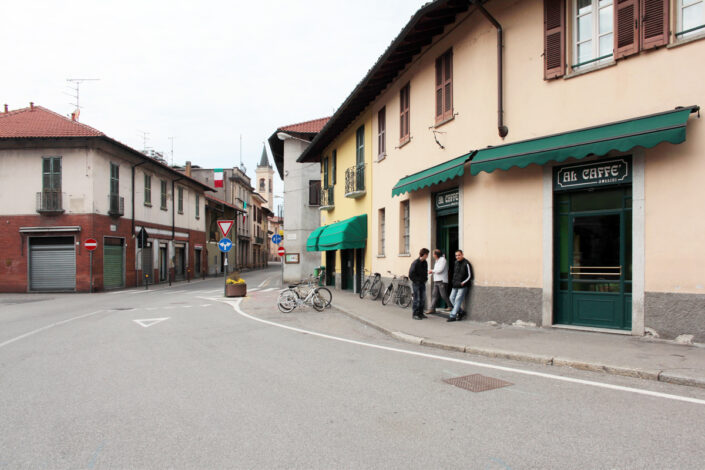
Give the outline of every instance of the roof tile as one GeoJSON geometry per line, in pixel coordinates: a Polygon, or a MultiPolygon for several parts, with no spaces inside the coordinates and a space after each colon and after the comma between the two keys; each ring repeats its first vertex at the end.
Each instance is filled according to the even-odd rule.
{"type": "Polygon", "coordinates": [[[283,126],[278,129],[281,131],[285,131],[299,133],[318,133],[328,121],[331,117],[325,117],[319,119],[283,126]]]}
{"type": "Polygon", "coordinates": [[[82,137],[104,136],[103,133],[89,126],[70,119],[40,106],[35,106],[11,111],[7,113],[0,112],[0,138],[82,137]]]}

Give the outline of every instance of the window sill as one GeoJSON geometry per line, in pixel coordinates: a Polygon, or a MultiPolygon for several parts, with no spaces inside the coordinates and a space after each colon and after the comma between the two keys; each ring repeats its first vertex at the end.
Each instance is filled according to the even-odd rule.
{"type": "Polygon", "coordinates": [[[700,32],[700,33],[684,38],[680,39],[676,39],[673,43],[668,44],[666,47],[668,49],[679,47],[705,38],[705,32],[700,32]]]}
{"type": "Polygon", "coordinates": [[[160,210],[165,211],[169,210],[166,208],[168,207],[160,207],[160,210]]]}
{"type": "Polygon", "coordinates": [[[375,257],[379,259],[385,258],[387,257],[383,254],[379,254],[375,257]]]}
{"type": "Polygon", "coordinates": [[[183,215],[183,211],[179,211],[177,212],[179,215],[183,215]]]}
{"type": "Polygon", "coordinates": [[[152,207],[152,204],[150,203],[145,202],[144,205],[146,207],[152,207]]]}
{"type": "Polygon", "coordinates": [[[411,256],[410,253],[399,253],[398,256],[401,257],[409,257],[411,256]]]}
{"type": "Polygon", "coordinates": [[[452,116],[443,120],[439,121],[435,123],[434,128],[435,129],[439,128],[455,119],[455,114],[452,115],[452,116]]]}
{"type": "Polygon", "coordinates": [[[196,220],[200,220],[200,216],[196,216],[195,218],[196,220]]]}
{"type": "Polygon", "coordinates": [[[377,158],[377,162],[379,162],[385,159],[386,157],[386,151],[385,153],[379,154],[377,158]]]}
{"type": "Polygon", "coordinates": [[[400,149],[409,143],[410,143],[411,139],[410,136],[409,136],[400,141],[399,145],[398,145],[397,149],[400,149]]]}
{"type": "Polygon", "coordinates": [[[587,66],[578,70],[575,70],[565,75],[562,79],[566,80],[589,73],[611,67],[616,65],[617,61],[613,59],[612,61],[606,63],[589,66],[587,66]]]}

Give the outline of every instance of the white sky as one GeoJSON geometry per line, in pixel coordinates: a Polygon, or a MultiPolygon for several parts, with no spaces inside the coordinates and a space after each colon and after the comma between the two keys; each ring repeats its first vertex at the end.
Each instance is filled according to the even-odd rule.
{"type": "MultiPolygon", "coordinates": [[[[170,136],[174,136],[174,162],[181,165],[187,160],[203,167],[231,167],[239,163],[241,133],[243,158],[251,178],[261,155],[263,142],[280,126],[332,115],[425,0],[237,0],[212,2],[196,1],[32,1],[4,2],[0,38],[0,103],[15,109],[28,106],[30,101],[67,116],[74,108],[67,78],[100,78],[98,82],[85,82],[80,86],[81,121],[138,150],[143,148],[142,131],[149,132],[147,146],[170,156],[170,136]]],[[[276,176],[275,192],[280,193],[282,185],[276,176]]]]}

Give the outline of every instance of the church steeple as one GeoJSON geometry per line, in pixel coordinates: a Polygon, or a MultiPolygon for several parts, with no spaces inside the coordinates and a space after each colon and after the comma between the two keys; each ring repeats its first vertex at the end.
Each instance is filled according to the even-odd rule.
{"type": "Polygon", "coordinates": [[[257,191],[268,201],[265,205],[267,208],[273,211],[274,206],[273,199],[273,183],[272,179],[274,171],[268,160],[267,150],[266,152],[266,145],[263,149],[260,161],[255,170],[256,176],[256,185],[257,191]]]}
{"type": "Polygon", "coordinates": [[[263,145],[263,149],[260,161],[257,168],[264,167],[272,168],[270,164],[269,163],[265,145],[264,147],[263,145]]]}

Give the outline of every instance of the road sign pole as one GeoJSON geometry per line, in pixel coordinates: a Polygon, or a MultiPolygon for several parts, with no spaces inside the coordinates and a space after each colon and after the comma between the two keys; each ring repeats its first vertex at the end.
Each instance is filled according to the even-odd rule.
{"type": "Polygon", "coordinates": [[[227,276],[228,258],[228,254],[226,251],[224,254],[224,296],[227,296],[227,276]]]}
{"type": "Polygon", "coordinates": [[[93,256],[93,250],[89,251],[89,262],[90,268],[89,266],[90,280],[90,293],[93,293],[93,264],[92,260],[93,256]]]}

